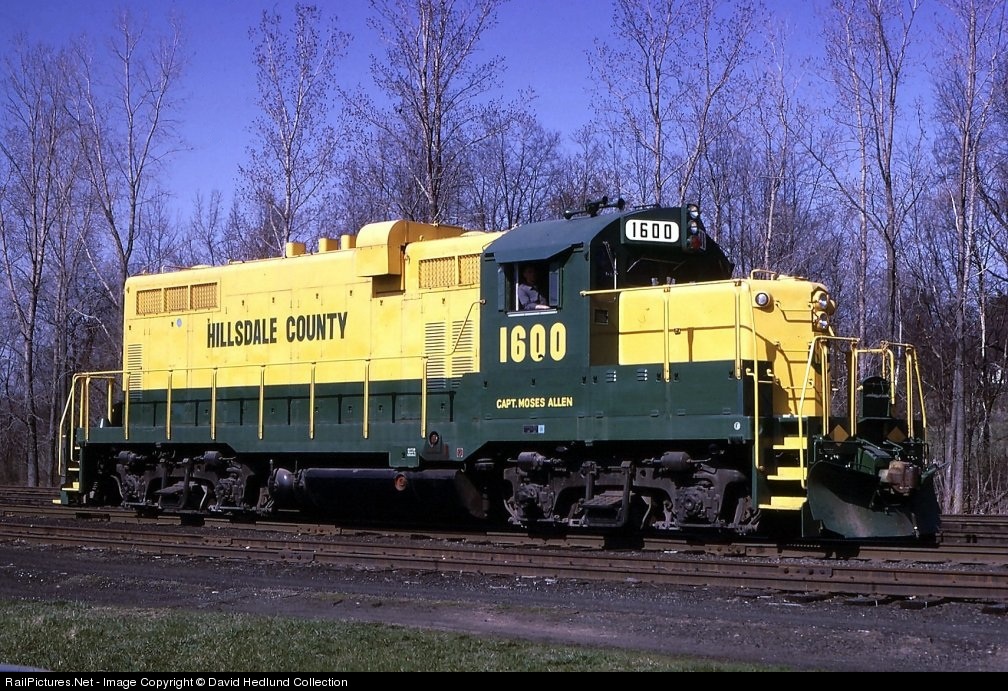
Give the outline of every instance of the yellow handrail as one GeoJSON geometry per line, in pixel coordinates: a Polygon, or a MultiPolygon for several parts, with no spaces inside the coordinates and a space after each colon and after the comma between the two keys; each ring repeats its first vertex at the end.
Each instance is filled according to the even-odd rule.
{"type": "Polygon", "coordinates": [[[311,362],[309,393],[309,438],[314,440],[315,432],[315,392],[316,370],[316,362],[311,362]]]}
{"type": "MultiPolygon", "coordinates": [[[[760,439],[759,386],[759,371],[758,340],[755,325],[755,311],[753,307],[753,299],[750,281],[744,282],[745,293],[748,297],[750,316],[749,328],[752,338],[752,368],[750,372],[753,380],[753,391],[754,395],[753,404],[753,468],[763,469],[760,439]]],[[[741,305],[742,291],[738,290],[737,295],[736,330],[738,334],[738,340],[736,350],[736,359],[741,364],[741,305]]]]}
{"type": "MultiPolygon", "coordinates": [[[[125,441],[129,439],[130,405],[130,388],[131,378],[140,374],[167,373],[165,425],[166,438],[170,440],[172,431],[172,404],[174,396],[174,375],[176,368],[140,370],[113,370],[77,373],[73,375],[69,392],[59,423],[60,444],[57,453],[57,466],[61,476],[68,467],[67,452],[72,439],[74,421],[82,432],[84,441],[90,440],[90,385],[92,380],[104,380],[106,384],[106,416],[111,420],[116,378],[122,378],[123,405],[122,428],[125,441]]],[[[265,435],[265,392],[266,370],[273,366],[287,366],[293,363],[247,364],[196,367],[182,370],[190,374],[201,371],[210,371],[210,439],[217,440],[219,384],[220,370],[236,370],[259,367],[258,436],[262,440],[265,435]]],[[[367,439],[369,432],[370,365],[372,361],[418,359],[420,364],[421,391],[420,436],[426,438],[428,411],[428,377],[429,355],[420,355],[411,357],[387,356],[365,360],[363,437],[367,439]]],[[[355,362],[357,358],[335,358],[310,362],[309,387],[309,438],[314,439],[316,434],[315,402],[318,383],[317,365],[355,362]]]]}
{"type": "Polygon", "coordinates": [[[264,408],[265,386],[265,373],[266,365],[260,365],[259,389],[258,408],[258,437],[261,441],[264,437],[264,408]]]}
{"type": "Polygon", "coordinates": [[[77,426],[84,430],[85,441],[88,437],[89,431],[88,417],[89,413],[90,382],[94,379],[106,381],[106,409],[107,417],[111,419],[112,411],[111,397],[114,392],[114,379],[122,372],[92,372],[74,374],[71,380],[70,390],[61,415],[58,428],[59,440],[57,451],[57,472],[62,477],[67,470],[68,466],[66,455],[68,444],[72,443],[73,432],[72,427],[76,418],[77,426]]]}
{"type": "MultiPolygon", "coordinates": [[[[475,307],[485,304],[484,300],[480,299],[472,302],[469,306],[466,316],[461,326],[450,351],[445,355],[452,355],[456,352],[463,335],[464,335],[466,326],[470,323],[472,312],[475,307]]],[[[426,358],[426,356],[419,356],[422,358],[426,358]]]]}
{"type": "Polygon", "coordinates": [[[735,346],[734,371],[736,380],[742,378],[741,355],[741,291],[737,289],[741,287],[741,280],[735,283],[736,288],[735,293],[735,346]]]}
{"type": "MultiPolygon", "coordinates": [[[[902,349],[904,360],[905,373],[906,417],[909,437],[916,437],[913,399],[915,387],[917,393],[921,414],[921,425],[925,434],[927,426],[926,421],[926,409],[921,378],[919,368],[919,361],[916,354],[916,346],[907,343],[883,341],[880,348],[887,350],[890,359],[892,380],[895,381],[896,374],[895,365],[895,355],[892,351],[892,347],[902,349]]],[[[895,405],[895,391],[893,388],[891,400],[895,405]]]]}
{"type": "Polygon", "coordinates": [[[363,438],[367,440],[369,431],[368,425],[369,409],[370,359],[364,359],[364,376],[363,384],[364,388],[363,415],[363,438]]]}
{"type": "Polygon", "coordinates": [[[666,383],[670,380],[670,358],[671,348],[669,332],[670,332],[670,321],[669,317],[671,293],[667,286],[663,291],[663,378],[666,383]]]}
{"type": "MultiPolygon", "coordinates": [[[[822,334],[814,336],[809,346],[809,350],[797,412],[798,430],[798,438],[805,439],[804,420],[804,406],[809,386],[813,383],[811,375],[813,362],[818,351],[822,362],[823,372],[821,379],[823,387],[823,406],[824,416],[829,412],[829,394],[828,345],[830,341],[839,341],[854,344],[858,342],[857,338],[822,334]]],[[[802,479],[801,483],[802,487],[806,487],[805,472],[805,446],[799,446],[799,467],[802,479]]],[[[824,417],[823,433],[828,429],[828,417],[824,417]]]]}
{"type": "Polygon", "coordinates": [[[166,418],[166,439],[171,440],[171,423],[173,376],[173,369],[168,369],[167,386],[166,418]]]}
{"type": "MultiPolygon", "coordinates": [[[[89,394],[90,386],[90,378],[86,378],[85,383],[85,390],[87,395],[82,396],[80,407],[80,419],[82,422],[90,419],[90,409],[89,402],[90,398],[89,394]]],[[[89,429],[85,427],[85,440],[88,440],[88,433],[89,429]]]]}
{"type": "Polygon", "coordinates": [[[426,396],[428,376],[428,357],[423,355],[422,360],[421,383],[421,438],[426,439],[427,429],[426,421],[427,415],[427,396],[426,396]]]}
{"type": "Polygon", "coordinates": [[[129,428],[128,424],[129,416],[130,397],[131,372],[127,370],[124,373],[124,383],[123,387],[124,393],[124,404],[123,421],[124,439],[128,441],[129,439],[129,428]]]}
{"type": "Polygon", "coordinates": [[[211,372],[211,427],[211,440],[216,440],[217,408],[217,368],[213,368],[211,372]]]}

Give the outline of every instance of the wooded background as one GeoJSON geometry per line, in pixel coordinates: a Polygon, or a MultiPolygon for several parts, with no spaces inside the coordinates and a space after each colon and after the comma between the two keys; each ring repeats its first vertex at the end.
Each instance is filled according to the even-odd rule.
{"type": "Polygon", "coordinates": [[[825,58],[811,61],[796,54],[771,5],[713,0],[614,0],[603,37],[585,45],[582,80],[592,94],[590,123],[568,132],[543,127],[530,94],[502,93],[498,85],[508,56],[483,49],[501,0],[371,0],[368,36],[350,36],[326,8],[303,5],[265,12],[249,33],[258,79],[257,118],[234,126],[251,128],[253,143],[236,173],[237,191],[228,205],[220,189],[200,191],[178,211],[165,175],[179,146],[177,110],[187,68],[184,31],[169,17],[138,19],[125,10],[103,41],[51,45],[25,35],[4,48],[0,80],[0,483],[55,484],[56,429],[73,371],[121,368],[122,287],[127,276],[173,267],[279,255],[286,241],[352,233],[370,221],[402,218],[494,230],[552,217],[606,193],[634,204],[700,203],[709,233],[724,246],[741,276],[763,267],[825,282],[841,304],[834,325],[868,343],[884,340],[917,343],[925,381],[932,457],[944,466],[938,481],[944,511],[1002,513],[1008,505],[1005,416],[1008,256],[1008,21],[1002,0],[822,0],[813,25],[793,28],[822,42],[825,58]],[[367,87],[340,69],[350,40],[366,40],[375,50],[367,87]]]}

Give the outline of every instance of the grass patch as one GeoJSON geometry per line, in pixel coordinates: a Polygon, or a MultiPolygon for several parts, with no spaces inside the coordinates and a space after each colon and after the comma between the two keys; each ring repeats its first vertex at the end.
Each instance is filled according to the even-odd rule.
{"type": "Polygon", "coordinates": [[[66,672],[282,672],[431,671],[751,671],[765,668],[585,646],[546,644],[412,629],[398,626],[161,609],[125,609],[68,603],[0,602],[0,662],[66,672]]]}

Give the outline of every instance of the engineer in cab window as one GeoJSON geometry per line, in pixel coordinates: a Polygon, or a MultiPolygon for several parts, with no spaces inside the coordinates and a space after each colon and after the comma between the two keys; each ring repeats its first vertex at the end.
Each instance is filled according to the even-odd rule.
{"type": "Polygon", "coordinates": [[[546,298],[540,290],[538,283],[538,277],[536,269],[533,265],[530,264],[523,266],[517,290],[518,306],[520,310],[542,310],[549,309],[546,298]]]}

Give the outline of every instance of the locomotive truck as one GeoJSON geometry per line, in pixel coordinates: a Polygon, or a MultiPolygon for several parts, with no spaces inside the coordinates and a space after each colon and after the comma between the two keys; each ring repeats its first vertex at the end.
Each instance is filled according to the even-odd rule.
{"type": "Polygon", "coordinates": [[[118,505],[144,512],[213,513],[252,517],[290,509],[335,520],[508,524],[529,530],[692,531],[749,534],[787,529],[801,535],[864,539],[930,536],[938,532],[939,514],[927,452],[923,395],[914,347],[891,342],[869,347],[833,332],[836,303],[826,285],[764,270],[735,278],[732,263],[705,230],[698,205],[630,207],[603,198],[561,218],[491,233],[404,220],[370,223],[353,235],[320,239],[314,252],[290,242],[283,257],[133,276],[126,281],[121,370],[75,374],[61,429],[62,503],[85,506],[118,505]],[[540,276],[538,309],[519,309],[519,283],[527,266],[540,276]]]}

